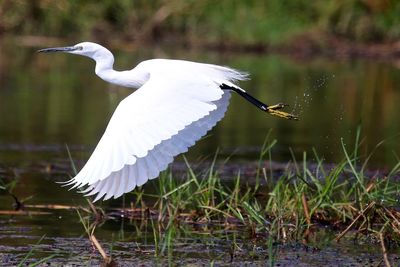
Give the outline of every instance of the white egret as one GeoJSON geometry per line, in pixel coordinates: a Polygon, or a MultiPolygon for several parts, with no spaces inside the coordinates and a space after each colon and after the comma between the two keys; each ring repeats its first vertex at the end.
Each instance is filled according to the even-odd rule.
{"type": "Polygon", "coordinates": [[[114,58],[111,52],[99,44],[88,42],[83,42],[72,46],[41,49],[37,52],[64,52],[89,57],[96,62],[95,73],[104,80],[117,85],[139,89],[121,101],[111,118],[105,131],[90,158],[78,174],[68,182],[74,188],[79,188],[88,195],[97,195],[95,201],[101,198],[108,199],[112,197],[116,198],[156,177],[172,162],[174,157],[185,152],[221,120],[228,107],[231,91],[235,92],[262,110],[273,115],[288,119],[298,119],[293,115],[279,110],[286,106],[282,104],[269,106],[252,97],[236,84],[237,80],[247,80],[247,74],[227,67],[181,60],[155,59],[143,61],[134,68],[126,71],[117,71],[113,69],[114,58]]]}

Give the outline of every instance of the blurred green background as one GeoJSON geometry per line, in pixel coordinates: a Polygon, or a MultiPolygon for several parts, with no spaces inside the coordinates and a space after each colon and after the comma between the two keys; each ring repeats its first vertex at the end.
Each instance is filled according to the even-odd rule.
{"type": "Polygon", "coordinates": [[[0,33],[52,36],[86,39],[91,38],[100,39],[145,40],[182,40],[190,44],[211,44],[215,45],[228,44],[253,45],[282,44],[303,36],[311,38],[315,44],[321,44],[320,36],[333,35],[355,41],[370,42],[377,42],[398,40],[400,36],[400,1],[392,0],[272,0],[265,1],[255,0],[224,0],[220,1],[208,0],[197,1],[193,0],[122,0],[118,1],[108,0],[103,1],[87,0],[1,0],[0,5],[0,33]]]}

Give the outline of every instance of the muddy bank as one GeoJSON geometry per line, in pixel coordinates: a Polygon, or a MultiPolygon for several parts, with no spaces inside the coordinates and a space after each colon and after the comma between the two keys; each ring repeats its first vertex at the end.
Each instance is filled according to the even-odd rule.
{"type": "MultiPolygon", "coordinates": [[[[152,233],[139,232],[127,229],[125,233],[125,240],[119,240],[117,233],[111,241],[112,236],[99,238],[107,252],[111,254],[118,266],[150,266],[171,264],[175,266],[203,266],[213,264],[217,266],[263,266],[273,263],[278,266],[384,266],[379,245],[372,242],[362,241],[353,241],[350,237],[338,243],[326,243],[332,236],[330,230],[322,229],[309,244],[302,244],[301,242],[277,243],[270,245],[266,242],[258,239],[247,239],[246,234],[242,232],[226,231],[221,234],[198,234],[189,231],[186,235],[175,238],[172,246],[162,254],[157,256],[157,250],[151,238],[152,233]]],[[[87,238],[78,236],[60,237],[51,232],[47,234],[39,244],[35,244],[41,237],[34,234],[40,226],[19,227],[1,220],[0,225],[0,239],[2,243],[0,247],[0,265],[5,266],[15,266],[22,262],[27,254],[31,253],[24,264],[33,263],[43,260],[43,266],[58,266],[62,265],[85,266],[99,266],[102,262],[101,257],[91,244],[87,238]]],[[[394,267],[400,265],[400,258],[396,252],[388,253],[388,258],[394,267]]],[[[13,224],[19,224],[17,219],[13,224]]],[[[108,224],[103,227],[108,228],[108,224]]]]}
{"type": "MultiPolygon", "coordinates": [[[[163,39],[155,44],[154,39],[144,39],[126,40],[122,38],[105,39],[101,38],[92,38],[90,39],[112,47],[123,50],[135,50],[141,47],[163,46],[168,47],[178,47],[185,49],[216,51],[223,53],[251,53],[274,54],[283,54],[302,59],[321,57],[326,57],[340,59],[362,58],[367,59],[394,62],[396,66],[400,66],[400,41],[380,42],[372,42],[366,43],[353,41],[333,35],[323,34],[304,34],[295,37],[288,41],[278,45],[266,43],[238,43],[222,40],[215,42],[206,41],[199,39],[194,40],[183,38],[179,36],[171,37],[163,39]]],[[[21,45],[31,47],[41,47],[59,45],[77,42],[77,40],[66,40],[62,38],[39,36],[2,36],[3,39],[7,39],[14,40],[21,45]]]]}
{"type": "Polygon", "coordinates": [[[298,58],[329,57],[329,58],[346,59],[357,58],[374,59],[386,61],[393,61],[399,63],[400,59],[400,41],[386,42],[385,43],[375,42],[365,43],[357,42],[331,35],[322,34],[318,35],[304,35],[298,36],[287,42],[279,45],[267,44],[239,44],[220,42],[222,43],[207,43],[189,44],[189,46],[200,47],[204,49],[214,49],[223,52],[237,52],[282,54],[289,55],[298,58]]]}

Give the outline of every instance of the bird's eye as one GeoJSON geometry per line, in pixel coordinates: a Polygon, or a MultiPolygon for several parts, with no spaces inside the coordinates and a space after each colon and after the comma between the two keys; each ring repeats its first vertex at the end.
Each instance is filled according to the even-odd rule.
{"type": "Polygon", "coordinates": [[[83,46],[76,46],[76,48],[75,46],[76,50],[82,50],[83,48],[83,46]]]}

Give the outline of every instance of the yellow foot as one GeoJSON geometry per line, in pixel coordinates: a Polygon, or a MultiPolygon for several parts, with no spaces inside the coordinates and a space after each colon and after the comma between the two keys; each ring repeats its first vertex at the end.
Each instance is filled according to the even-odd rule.
{"type": "Polygon", "coordinates": [[[278,110],[281,109],[287,106],[289,106],[285,104],[279,103],[279,104],[268,106],[267,110],[265,111],[272,115],[283,118],[293,120],[298,120],[298,116],[286,112],[280,111],[278,110]]]}
{"type": "Polygon", "coordinates": [[[274,105],[268,106],[268,109],[277,110],[281,109],[289,105],[281,103],[280,103],[274,105]]]}

